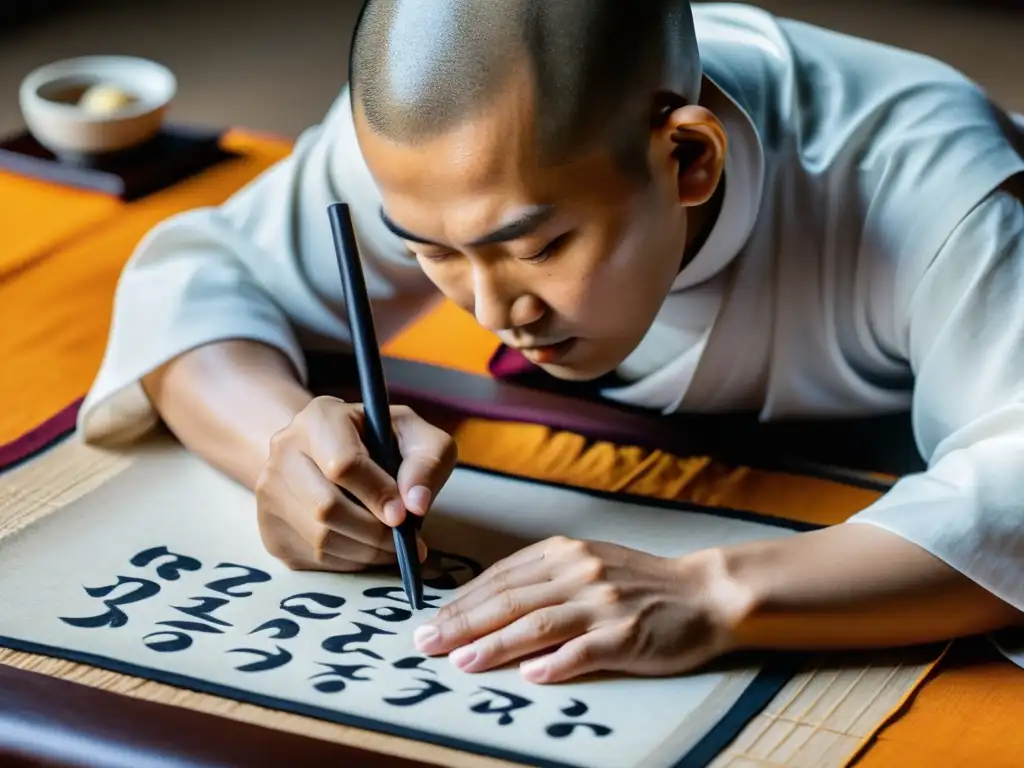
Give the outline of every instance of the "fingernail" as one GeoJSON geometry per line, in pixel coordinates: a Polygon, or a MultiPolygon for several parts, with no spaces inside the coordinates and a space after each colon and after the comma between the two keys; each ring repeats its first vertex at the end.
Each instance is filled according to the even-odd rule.
{"type": "Polygon", "coordinates": [[[477,651],[471,646],[466,646],[457,649],[449,654],[449,658],[452,663],[459,668],[464,670],[471,666],[477,660],[477,651]]]}
{"type": "Polygon", "coordinates": [[[428,510],[431,498],[431,492],[427,487],[419,485],[412,488],[408,494],[408,499],[410,510],[419,515],[425,515],[428,510]]]}
{"type": "Polygon", "coordinates": [[[428,625],[423,625],[416,629],[414,633],[414,642],[420,650],[426,650],[431,645],[440,637],[440,633],[435,627],[428,625]]]}
{"type": "Polygon", "coordinates": [[[395,526],[399,525],[403,518],[404,506],[400,500],[392,500],[387,502],[384,506],[384,514],[386,522],[390,525],[395,526]]]}
{"type": "Polygon", "coordinates": [[[523,676],[532,681],[540,681],[545,677],[548,667],[547,663],[543,660],[532,660],[523,662],[520,666],[520,671],[523,676]]]}

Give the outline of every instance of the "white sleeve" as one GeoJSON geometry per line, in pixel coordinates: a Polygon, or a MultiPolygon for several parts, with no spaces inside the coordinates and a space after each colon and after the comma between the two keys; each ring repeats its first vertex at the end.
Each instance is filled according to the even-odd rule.
{"type": "Polygon", "coordinates": [[[263,342],[287,354],[303,378],[306,374],[303,349],[343,347],[349,342],[340,277],[326,207],[336,201],[350,204],[379,337],[384,341],[423,308],[433,293],[430,284],[399,241],[380,223],[380,197],[356,143],[347,87],[321,124],[303,133],[289,156],[254,180],[221,206],[188,211],[166,220],[146,235],[124,269],[116,291],[111,329],[102,365],[80,411],[78,427],[89,442],[120,442],[136,437],[157,423],[157,416],[139,385],[142,377],[164,363],[193,348],[221,340],[245,339],[263,342]]]}
{"type": "Polygon", "coordinates": [[[961,222],[920,278],[905,313],[906,345],[916,378],[912,414],[917,444],[927,462],[927,471],[902,478],[889,493],[849,521],[876,525],[916,543],[1009,604],[1024,611],[1024,203],[1006,191],[995,192],[961,222]]]}

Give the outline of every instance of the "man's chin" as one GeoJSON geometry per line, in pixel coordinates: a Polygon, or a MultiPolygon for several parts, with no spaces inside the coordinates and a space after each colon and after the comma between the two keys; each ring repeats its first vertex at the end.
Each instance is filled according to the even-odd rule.
{"type": "Polygon", "coordinates": [[[584,383],[597,380],[615,371],[616,365],[599,367],[593,366],[565,364],[561,365],[549,364],[540,364],[539,367],[549,375],[563,381],[584,383]]]}
{"type": "Polygon", "coordinates": [[[606,345],[600,345],[592,339],[574,338],[569,342],[570,346],[556,351],[550,360],[537,359],[538,355],[526,354],[527,359],[551,376],[566,382],[583,383],[592,382],[615,372],[621,362],[617,355],[606,345]]]}

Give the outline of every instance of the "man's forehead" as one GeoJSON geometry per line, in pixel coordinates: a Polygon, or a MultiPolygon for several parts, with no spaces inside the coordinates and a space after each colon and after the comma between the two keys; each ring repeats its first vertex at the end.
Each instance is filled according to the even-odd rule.
{"type": "Polygon", "coordinates": [[[515,87],[502,92],[501,97],[490,102],[442,132],[415,140],[405,141],[385,136],[374,129],[368,121],[358,98],[352,106],[357,140],[373,174],[385,183],[405,184],[417,181],[429,182],[434,176],[445,175],[447,187],[453,183],[482,185],[500,178],[510,178],[533,173],[539,161],[534,149],[533,110],[532,101],[515,87]]]}
{"type": "Polygon", "coordinates": [[[557,166],[543,164],[532,148],[532,117],[510,108],[480,114],[442,134],[410,145],[378,135],[361,115],[357,104],[355,116],[359,145],[383,199],[382,219],[391,230],[407,241],[439,246],[478,245],[515,239],[539,229],[559,211],[601,204],[624,193],[624,180],[612,157],[600,147],[571,156],[557,166]]]}

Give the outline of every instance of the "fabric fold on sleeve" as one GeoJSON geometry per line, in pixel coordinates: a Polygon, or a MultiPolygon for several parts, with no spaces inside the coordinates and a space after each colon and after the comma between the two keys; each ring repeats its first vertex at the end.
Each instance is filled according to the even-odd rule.
{"type": "MultiPolygon", "coordinates": [[[[1004,188],[992,194],[959,224],[938,255],[922,273],[909,305],[903,309],[910,359],[916,375],[912,414],[917,444],[929,465],[926,471],[903,478],[883,498],[850,519],[850,523],[873,524],[917,544],[1018,610],[1024,611],[1024,203],[1004,188]]],[[[1024,666],[1024,653],[1013,659],[1024,666]]]]}
{"type": "Polygon", "coordinates": [[[412,318],[427,302],[433,290],[413,259],[406,256],[403,245],[381,224],[380,197],[359,151],[346,88],[321,124],[304,132],[289,155],[219,206],[183,212],[159,224],[140,242],[121,275],[115,295],[111,327],[103,362],[79,413],[78,427],[87,443],[112,444],[135,440],[159,421],[141,386],[141,379],[161,365],[197,347],[225,340],[249,340],[267,344],[286,355],[304,381],[306,375],[304,351],[312,347],[345,349],[349,342],[340,276],[326,208],[337,201],[350,205],[379,336],[386,339],[412,318]]]}
{"type": "Polygon", "coordinates": [[[284,312],[258,284],[229,246],[217,240],[216,211],[201,210],[170,220],[151,233],[119,280],[110,335],[102,365],[79,413],[79,427],[86,442],[114,444],[134,440],[156,425],[158,419],[139,383],[144,376],[176,357],[198,347],[218,341],[244,339],[264,343],[284,353],[304,380],[305,358],[284,312]]]}

